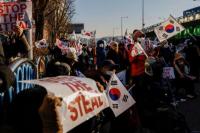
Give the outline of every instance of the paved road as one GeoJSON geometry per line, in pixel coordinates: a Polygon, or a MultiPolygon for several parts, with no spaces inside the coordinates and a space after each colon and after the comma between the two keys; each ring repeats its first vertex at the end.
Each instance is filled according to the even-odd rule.
{"type": "Polygon", "coordinates": [[[195,99],[193,100],[189,100],[185,102],[180,103],[177,108],[177,109],[185,115],[186,119],[187,122],[190,128],[193,133],[200,133],[200,81],[199,83],[195,85],[196,91],[197,92],[199,96],[195,99]]]}

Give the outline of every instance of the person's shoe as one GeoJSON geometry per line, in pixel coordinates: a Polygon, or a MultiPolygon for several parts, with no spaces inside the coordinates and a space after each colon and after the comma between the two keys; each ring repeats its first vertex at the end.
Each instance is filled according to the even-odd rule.
{"type": "Polygon", "coordinates": [[[187,98],[192,99],[196,98],[195,97],[194,95],[188,94],[187,93],[187,98]]]}
{"type": "Polygon", "coordinates": [[[175,101],[170,103],[172,104],[170,105],[177,106],[180,101],[175,101]]]}
{"type": "Polygon", "coordinates": [[[184,98],[181,98],[180,101],[181,102],[183,102],[188,101],[184,98]]]}

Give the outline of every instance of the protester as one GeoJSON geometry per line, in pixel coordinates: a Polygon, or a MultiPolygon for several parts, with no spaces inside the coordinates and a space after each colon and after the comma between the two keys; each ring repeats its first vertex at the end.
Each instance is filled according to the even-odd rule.
{"type": "Polygon", "coordinates": [[[11,69],[7,66],[8,65],[2,64],[0,62],[0,76],[1,82],[0,89],[0,93],[6,92],[10,87],[15,85],[15,80],[16,82],[15,77],[15,76],[11,69]]]}
{"type": "Polygon", "coordinates": [[[199,61],[200,54],[199,56],[198,49],[199,49],[198,47],[198,43],[199,42],[190,40],[187,42],[187,46],[184,48],[183,52],[185,53],[186,57],[185,59],[187,60],[190,66],[190,70],[192,75],[194,75],[198,80],[199,76],[200,60],[199,61]]]}
{"type": "Polygon", "coordinates": [[[88,69],[90,70],[95,69],[95,50],[92,46],[88,46],[87,50],[88,56],[88,66],[89,64],[88,69]]]}
{"type": "MultiPolygon", "coordinates": [[[[30,50],[31,49],[23,32],[23,29],[21,27],[17,26],[16,27],[14,30],[14,32],[10,32],[8,35],[8,36],[7,40],[6,40],[2,42],[3,48],[3,50],[7,63],[11,63],[14,59],[14,58],[19,57],[28,57],[28,53],[30,50]]],[[[2,53],[1,55],[3,55],[2,53]]]]}
{"type": "Polygon", "coordinates": [[[99,67],[103,64],[102,63],[106,58],[106,54],[105,45],[103,40],[99,40],[97,43],[96,51],[96,55],[97,59],[96,57],[97,61],[97,67],[99,67]]]}
{"type": "Polygon", "coordinates": [[[30,50],[30,47],[23,32],[23,30],[21,27],[17,26],[14,31],[9,33],[9,36],[3,35],[2,36],[0,46],[0,77],[2,81],[2,86],[1,84],[0,92],[4,92],[14,85],[15,81],[15,77],[14,74],[8,65],[9,63],[13,62],[16,57],[27,57],[30,50]]]}
{"type": "Polygon", "coordinates": [[[163,43],[165,44],[160,44],[164,46],[160,46],[160,48],[159,57],[163,57],[165,61],[167,67],[168,66],[172,66],[173,62],[174,53],[176,52],[172,52],[170,48],[170,46],[168,42],[163,43]]]}
{"type": "Polygon", "coordinates": [[[44,76],[50,77],[59,76],[64,75],[62,76],[66,75],[64,76],[69,75],[67,76],[71,75],[71,68],[67,63],[61,62],[55,60],[51,60],[47,65],[46,71],[46,75],[44,76]]]}
{"type": "Polygon", "coordinates": [[[82,48],[82,52],[80,56],[78,58],[79,65],[82,66],[80,69],[81,72],[83,72],[87,70],[89,66],[89,57],[87,49],[87,45],[85,44],[81,45],[84,46],[82,48]]]}
{"type": "Polygon", "coordinates": [[[54,94],[48,94],[47,96],[46,94],[41,105],[38,110],[39,114],[41,118],[42,122],[43,133],[63,133],[63,127],[61,117],[59,113],[59,109],[62,105],[62,99],[53,95],[54,94]]]}
{"type": "Polygon", "coordinates": [[[124,70],[128,69],[129,63],[128,56],[128,52],[125,45],[123,41],[120,41],[119,46],[119,53],[118,54],[119,58],[120,70],[124,70]]]}
{"type": "Polygon", "coordinates": [[[106,59],[114,61],[115,64],[120,64],[119,48],[118,44],[119,45],[117,42],[112,41],[110,44],[109,49],[107,54],[106,59]]]}
{"type": "Polygon", "coordinates": [[[9,121],[12,125],[17,133],[43,133],[43,127],[42,120],[40,116],[38,111],[43,102],[44,97],[47,95],[47,92],[45,88],[37,86],[36,86],[33,88],[26,89],[20,92],[13,100],[11,104],[11,108],[9,116],[9,121]]]}
{"type": "MultiPolygon", "coordinates": [[[[145,72],[145,60],[146,58],[144,54],[137,54],[137,53],[134,55],[132,54],[134,50],[134,46],[137,42],[137,39],[141,37],[144,37],[144,35],[141,31],[137,30],[134,30],[133,32],[134,44],[131,44],[130,49],[128,52],[129,54],[130,70],[130,76],[132,79],[132,80],[136,85],[138,89],[135,90],[140,91],[143,89],[139,89],[143,83],[141,83],[141,79],[143,76],[145,72]]],[[[139,94],[138,97],[139,99],[139,94]]],[[[135,95],[137,95],[136,93],[135,95]]],[[[137,101],[137,98],[136,99],[137,101]]]]}
{"type": "Polygon", "coordinates": [[[180,88],[184,88],[186,92],[186,96],[189,98],[194,98],[196,94],[195,95],[194,88],[195,90],[194,85],[194,80],[197,78],[195,77],[194,76],[190,74],[190,70],[189,65],[182,55],[178,53],[176,53],[175,55],[174,62],[174,66],[176,71],[176,75],[177,79],[176,77],[177,92],[178,92],[180,88]]]}

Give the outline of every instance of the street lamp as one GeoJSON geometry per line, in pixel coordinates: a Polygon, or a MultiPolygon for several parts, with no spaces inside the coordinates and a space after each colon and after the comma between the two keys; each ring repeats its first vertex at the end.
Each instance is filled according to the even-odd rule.
{"type": "Polygon", "coordinates": [[[121,17],[121,35],[123,39],[123,20],[124,18],[128,18],[128,16],[123,17],[125,16],[121,17]]]}
{"type": "Polygon", "coordinates": [[[142,28],[143,30],[145,25],[144,20],[144,0],[142,0],[142,28]]]}

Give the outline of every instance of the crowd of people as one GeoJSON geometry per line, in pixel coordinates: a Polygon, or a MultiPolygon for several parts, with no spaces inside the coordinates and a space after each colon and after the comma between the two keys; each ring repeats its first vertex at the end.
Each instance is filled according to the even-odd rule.
{"type": "MultiPolygon", "coordinates": [[[[182,133],[188,131],[189,133],[189,129],[186,129],[187,125],[179,113],[177,113],[174,107],[179,102],[195,99],[198,95],[195,90],[194,83],[199,81],[200,53],[199,41],[190,39],[183,42],[184,46],[180,50],[177,44],[173,44],[167,41],[156,44],[151,43],[151,41],[145,41],[145,34],[139,30],[133,30],[133,41],[127,41],[125,37],[119,41],[112,41],[107,44],[104,40],[98,40],[95,45],[91,45],[80,43],[82,48],[80,53],[78,55],[75,47],[69,47],[65,53],[61,48],[57,46],[49,48],[52,59],[48,62],[44,76],[45,77],[51,77],[63,75],[74,76],[84,76],[95,80],[98,87],[101,92],[106,90],[110,77],[110,72],[114,72],[117,73],[126,69],[126,82],[124,85],[136,101],[136,104],[117,118],[114,117],[112,111],[109,109],[104,110],[94,117],[69,132],[76,133],[84,132],[89,133],[93,133],[97,132],[102,133],[112,133],[122,131],[131,132],[129,133],[137,132],[146,133],[144,132],[165,133],[182,133]],[[170,69],[174,77],[163,77],[163,71],[166,67],[170,69]],[[167,116],[166,114],[171,115],[173,114],[172,118],[167,116]]],[[[38,87],[34,90],[27,90],[15,98],[13,104],[11,113],[12,115],[11,122],[19,132],[31,132],[38,133],[42,132],[42,125],[49,125],[40,119],[38,114],[47,109],[42,109],[41,105],[45,105],[42,102],[47,92],[42,89],[37,89],[38,87]],[[22,114],[24,106],[28,106],[30,110],[25,109],[30,113],[22,114]],[[24,95],[30,94],[33,93],[34,97],[25,97],[24,95]],[[18,113],[24,115],[23,118],[21,115],[15,116],[18,113]],[[31,125],[26,123],[31,120],[32,120],[31,125]],[[37,101],[32,100],[36,97],[38,97],[37,101]],[[27,98],[27,101],[22,101],[23,98],[27,98]],[[21,104],[20,108],[16,106],[21,104]],[[27,126],[22,127],[23,124],[27,126]],[[41,94],[36,93],[39,91],[41,94]],[[30,107],[32,105],[35,107],[30,107]]],[[[24,57],[30,49],[30,47],[23,36],[23,32],[18,28],[15,33],[17,40],[9,39],[10,43],[13,43],[17,45],[6,44],[0,43],[0,89],[2,93],[15,83],[14,75],[8,67],[6,67],[12,60],[14,58],[18,56],[24,57]]],[[[59,120],[54,119],[56,122],[51,125],[56,126],[52,132],[62,132],[62,128],[59,128],[59,120]]],[[[58,103],[59,99],[56,99],[55,105],[59,105],[58,103]]],[[[46,128],[44,132],[51,132],[46,128]]],[[[51,102],[55,99],[51,97],[51,102]]]]}
{"type": "MultiPolygon", "coordinates": [[[[62,55],[62,50],[57,47],[51,49],[54,59],[47,66],[47,70],[46,72],[47,76],[69,75],[74,76],[85,76],[94,79],[97,83],[98,87],[105,90],[110,78],[110,72],[114,71],[117,73],[126,69],[126,74],[127,82],[124,84],[128,89],[133,86],[129,91],[136,101],[136,105],[115,120],[110,111],[103,111],[98,118],[94,118],[73,130],[75,132],[85,131],[88,132],[116,132],[125,130],[131,132],[138,130],[138,127],[143,127],[149,129],[151,129],[156,132],[165,132],[167,133],[172,132],[173,128],[164,130],[155,126],[156,121],[152,120],[154,116],[157,117],[161,120],[165,120],[168,118],[159,118],[156,113],[160,108],[160,110],[176,106],[178,102],[180,102],[193,99],[197,97],[197,93],[195,91],[194,83],[198,81],[199,77],[199,48],[197,40],[188,40],[181,43],[187,44],[181,50],[176,44],[172,45],[172,43],[166,41],[158,44],[143,43],[145,39],[145,34],[138,30],[133,30],[133,41],[127,42],[125,38],[119,41],[112,41],[107,44],[104,40],[100,40],[94,45],[81,44],[82,48],[82,54],[77,55],[75,48],[69,48],[68,52],[62,55]],[[163,77],[163,68],[171,68],[173,77],[163,77]],[[141,46],[140,49],[135,48],[136,44],[141,46]]],[[[177,122],[178,123],[182,123],[182,127],[187,127],[185,121],[177,122]]],[[[163,127],[173,123],[168,123],[164,122],[163,127]]],[[[180,128],[178,132],[183,132],[184,129],[180,128]]],[[[176,128],[177,124],[170,126],[175,126],[176,128]]]]}

